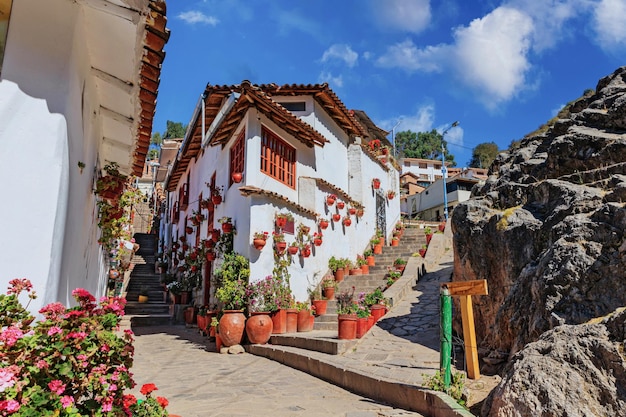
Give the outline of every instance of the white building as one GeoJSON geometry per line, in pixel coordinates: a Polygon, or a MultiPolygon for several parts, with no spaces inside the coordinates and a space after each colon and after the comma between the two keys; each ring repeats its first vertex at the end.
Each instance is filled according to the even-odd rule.
{"type": "MultiPolygon", "coordinates": [[[[411,218],[417,218],[427,221],[439,221],[443,219],[444,215],[444,204],[443,183],[444,179],[440,178],[433,183],[421,192],[407,196],[402,202],[402,212],[411,218]]],[[[478,182],[486,179],[487,169],[467,168],[456,174],[445,179],[446,183],[448,210],[449,214],[458,203],[469,199],[471,194],[472,187],[478,182]]]]}
{"type": "Polygon", "coordinates": [[[0,237],[0,283],[4,288],[10,279],[26,277],[32,280],[39,297],[30,307],[35,310],[52,300],[72,304],[71,290],[81,286],[97,296],[105,295],[108,268],[107,259],[98,243],[97,210],[94,185],[102,167],[109,162],[117,162],[123,174],[141,174],[149,144],[164,45],[169,37],[165,27],[165,1],[143,0],[0,0],[0,174],[5,180],[4,192],[7,198],[0,209],[2,226],[0,237]]]}
{"type": "MultiPolygon", "coordinates": [[[[232,218],[237,232],[234,238],[234,251],[248,258],[251,264],[251,282],[272,274],[274,259],[271,236],[263,250],[257,250],[251,245],[254,232],[273,232],[275,228],[275,214],[288,211],[294,218],[294,224],[285,228],[286,242],[295,241],[294,231],[301,224],[311,227],[311,235],[318,230],[318,220],[336,213],[346,216],[350,206],[363,206],[363,217],[352,215],[350,227],[331,221],[331,226],[323,232],[323,243],[307,258],[295,256],[289,267],[291,287],[297,300],[307,298],[307,287],[318,282],[326,272],[330,256],[354,259],[365,250],[378,227],[389,235],[400,216],[399,199],[387,199],[387,191],[392,190],[398,195],[398,172],[391,163],[380,160],[363,144],[375,136],[344,105],[327,85],[253,85],[244,80],[239,86],[207,86],[190,123],[183,144],[166,183],[166,189],[169,193],[163,224],[163,240],[167,248],[184,234],[192,212],[200,210],[208,217],[186,237],[191,246],[197,245],[219,226],[217,220],[225,216],[232,218]],[[223,202],[210,210],[201,208],[200,202],[211,196],[208,185],[220,189],[223,202]],[[325,204],[327,194],[336,194],[347,206],[339,211],[336,205],[329,207],[325,204]],[[241,183],[234,182],[231,173],[244,173],[241,183]],[[375,177],[381,180],[381,189],[374,190],[371,183],[375,177]]],[[[215,265],[208,261],[205,265],[203,294],[195,294],[206,303],[212,291],[208,284],[215,265]]]]}

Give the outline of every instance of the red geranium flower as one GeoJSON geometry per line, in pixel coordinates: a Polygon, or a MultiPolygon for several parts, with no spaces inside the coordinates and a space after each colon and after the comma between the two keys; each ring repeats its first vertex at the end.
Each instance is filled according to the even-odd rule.
{"type": "Polygon", "coordinates": [[[169,403],[167,399],[163,397],[156,397],[157,402],[161,405],[161,407],[165,408],[167,407],[169,403]]]}
{"type": "Polygon", "coordinates": [[[140,391],[143,395],[148,395],[152,392],[159,389],[154,385],[155,384],[149,383],[143,385],[140,391]]]}

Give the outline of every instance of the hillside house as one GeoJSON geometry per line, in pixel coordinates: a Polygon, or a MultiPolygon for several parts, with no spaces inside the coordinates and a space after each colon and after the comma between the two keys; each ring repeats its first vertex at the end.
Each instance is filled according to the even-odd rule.
{"type": "Polygon", "coordinates": [[[0,0],[0,175],[6,179],[4,191],[11,198],[1,207],[0,263],[2,267],[0,282],[5,289],[10,279],[26,277],[32,281],[39,296],[29,307],[36,312],[40,306],[55,301],[73,305],[72,290],[78,287],[85,288],[97,297],[106,295],[109,264],[107,255],[98,243],[97,197],[94,193],[96,181],[107,163],[116,162],[124,175],[142,174],[149,144],[164,46],[168,38],[165,15],[165,2],[161,0],[0,0]]]}
{"type": "MultiPolygon", "coordinates": [[[[231,218],[236,230],[232,248],[251,261],[251,282],[271,275],[275,261],[271,235],[273,231],[283,232],[287,243],[294,243],[301,225],[309,227],[311,237],[315,232],[324,234],[322,246],[314,246],[310,257],[292,256],[289,268],[291,288],[297,300],[307,299],[307,288],[317,283],[328,270],[328,261],[331,256],[348,258],[353,260],[366,249],[377,228],[389,236],[400,215],[398,198],[388,199],[388,191],[399,192],[398,172],[391,161],[374,154],[366,143],[385,131],[368,129],[345,106],[327,85],[254,85],[245,81],[238,85],[206,87],[189,124],[181,148],[165,183],[168,196],[163,212],[161,239],[167,250],[184,235],[191,246],[198,245],[220,226],[217,221],[225,217],[231,218]],[[264,248],[258,251],[252,244],[254,234],[264,232],[270,235],[264,248]],[[275,218],[278,213],[287,213],[294,218],[280,230],[276,229],[275,218]],[[340,210],[337,204],[327,206],[326,197],[332,193],[346,206],[340,210]],[[205,203],[214,190],[223,200],[217,205],[205,203]],[[199,225],[190,222],[193,211],[202,213],[205,217],[199,225]],[[333,214],[352,220],[349,226],[330,220],[333,214]],[[319,221],[325,217],[332,224],[325,230],[319,229],[319,221]],[[362,216],[348,214],[350,208],[363,208],[362,216]],[[380,189],[374,189],[371,182],[375,178],[380,180],[380,189]]],[[[196,294],[197,301],[207,303],[212,295],[211,276],[220,259],[204,264],[202,290],[196,294]]]]}

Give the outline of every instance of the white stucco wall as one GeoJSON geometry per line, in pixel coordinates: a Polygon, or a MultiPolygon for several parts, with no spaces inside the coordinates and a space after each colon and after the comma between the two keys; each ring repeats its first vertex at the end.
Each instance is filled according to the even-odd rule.
{"type": "Polygon", "coordinates": [[[34,311],[44,304],[53,301],[75,304],[70,292],[79,286],[99,297],[106,294],[107,268],[98,239],[96,198],[93,192],[94,179],[102,134],[98,92],[92,77],[91,55],[85,40],[90,29],[81,4],[64,0],[14,0],[0,83],[0,172],[7,181],[7,195],[12,196],[12,203],[1,207],[0,261],[3,266],[0,276],[0,286],[15,277],[25,277],[32,280],[40,296],[30,307],[34,311]],[[77,162],[85,163],[85,168],[80,170],[77,162]]]}

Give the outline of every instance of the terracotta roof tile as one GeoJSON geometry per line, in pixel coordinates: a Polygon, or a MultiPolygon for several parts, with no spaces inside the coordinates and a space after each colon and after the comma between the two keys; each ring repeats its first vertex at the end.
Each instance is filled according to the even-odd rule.
{"type": "Polygon", "coordinates": [[[252,186],[243,186],[238,188],[243,196],[247,197],[251,195],[259,195],[267,197],[271,199],[277,200],[296,209],[298,211],[311,217],[315,218],[319,217],[317,213],[302,206],[278,193],[271,191],[252,186]]]}

